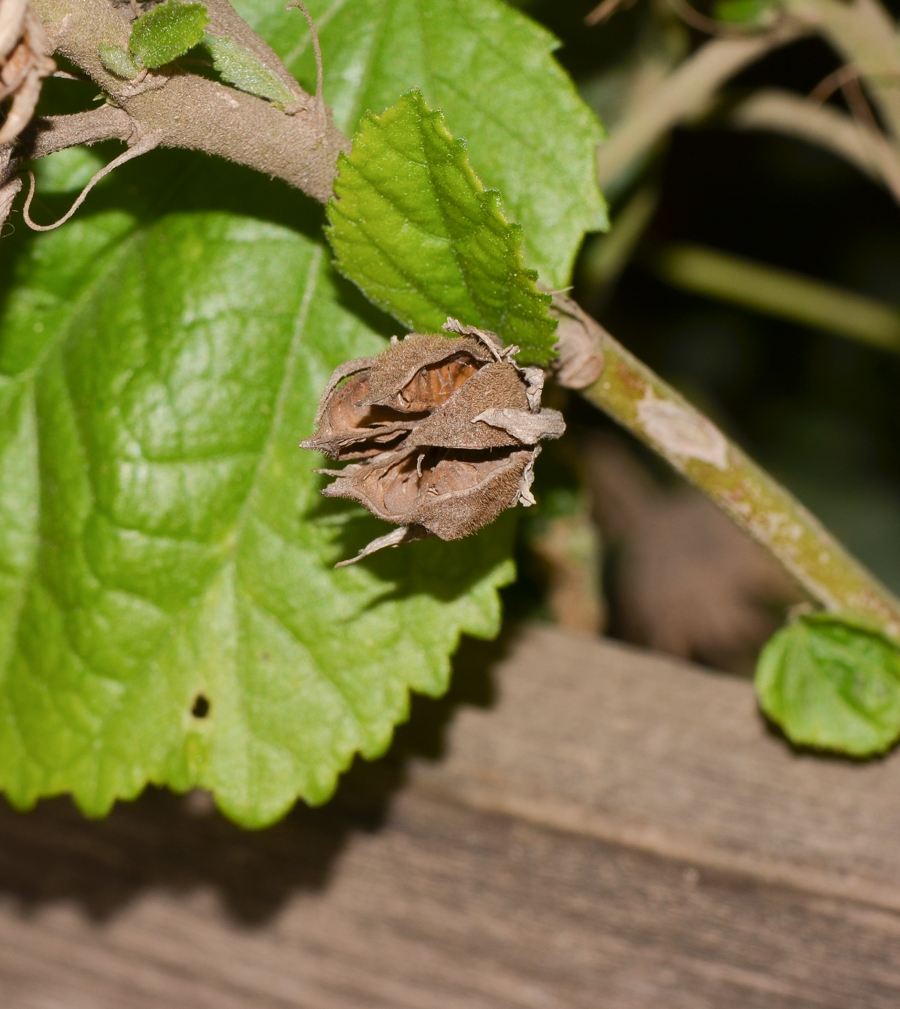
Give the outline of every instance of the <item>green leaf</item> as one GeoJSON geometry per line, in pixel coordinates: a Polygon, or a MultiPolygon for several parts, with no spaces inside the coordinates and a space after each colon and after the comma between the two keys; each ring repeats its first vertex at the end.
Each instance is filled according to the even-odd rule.
{"type": "Polygon", "coordinates": [[[900,649],[875,631],[829,615],[805,615],[778,632],[763,649],[757,669],[756,688],[762,710],[796,743],[862,757],[883,752],[900,738],[900,649]]]}
{"type": "Polygon", "coordinates": [[[523,359],[545,364],[552,358],[556,324],[546,312],[551,299],[535,287],[536,272],[525,270],[521,255],[522,229],[506,222],[497,191],[486,191],[469,164],[464,143],[451,138],[440,113],[429,109],[419,91],[413,90],[379,118],[368,113],[353,141],[352,154],[340,156],[334,199],[328,204],[328,236],[335,251],[337,267],[375,303],[416,331],[438,332],[448,316],[495,331],[505,340],[522,347],[523,359]]]}
{"type": "Polygon", "coordinates": [[[259,827],[281,816],[298,797],[323,802],[356,752],[373,758],[388,746],[394,724],[407,716],[409,688],[437,696],[448,686],[449,658],[461,632],[491,637],[500,625],[497,587],[511,580],[511,521],[501,522],[470,542],[424,541],[336,572],[333,567],[387,527],[353,505],[321,499],[316,457],[296,446],[312,429],[318,397],[334,365],[381,349],[391,328],[330,268],[318,207],[287,187],[226,163],[182,152],[156,152],[121,169],[66,228],[35,237],[21,229],[0,247],[0,586],[0,783],[15,806],[26,808],[40,797],[70,791],[85,813],[103,815],[115,799],[133,797],[148,783],[212,789],[222,810],[242,824],[259,827]],[[210,703],[206,718],[191,714],[200,695],[210,703]]]}
{"type": "Polygon", "coordinates": [[[225,81],[246,92],[282,105],[288,105],[296,100],[283,81],[248,49],[231,38],[217,38],[207,35],[203,41],[213,57],[215,69],[225,81]]]}
{"type": "Polygon", "coordinates": [[[81,147],[71,147],[53,153],[36,160],[33,168],[37,181],[37,187],[43,195],[74,192],[79,193],[96,173],[104,167],[105,161],[95,148],[81,147]]]}
{"type": "Polygon", "coordinates": [[[121,46],[101,44],[97,48],[103,66],[111,73],[125,80],[132,80],[145,68],[133,55],[121,46]]]}
{"type": "Polygon", "coordinates": [[[718,20],[728,23],[739,23],[752,24],[761,22],[774,10],[774,0],[719,0],[714,7],[714,17],[718,20]]]}
{"type": "Polygon", "coordinates": [[[130,49],[146,67],[155,68],[170,62],[186,53],[203,39],[206,26],[209,20],[206,7],[199,3],[183,3],[178,0],[167,0],[141,16],[133,25],[129,42],[130,49]]]}
{"type": "MultiPolygon", "coordinates": [[[[525,15],[496,0],[309,0],[308,6],[319,30],[323,52],[326,102],[334,108],[337,125],[350,135],[368,109],[379,115],[412,87],[419,87],[430,107],[442,109],[451,133],[466,140],[473,169],[488,187],[501,191],[508,218],[523,225],[526,263],[538,269],[542,281],[551,288],[565,287],[585,232],[607,227],[605,206],[596,184],[596,145],[604,136],[597,119],[579,97],[572,82],[551,55],[558,44],[552,35],[525,15]]],[[[308,90],[314,90],[316,74],[308,28],[300,14],[264,0],[236,0],[236,9],[264,36],[308,90]]]]}

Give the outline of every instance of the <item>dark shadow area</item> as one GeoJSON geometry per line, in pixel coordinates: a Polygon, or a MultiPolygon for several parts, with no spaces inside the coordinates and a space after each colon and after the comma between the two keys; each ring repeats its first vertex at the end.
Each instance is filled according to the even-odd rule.
{"type": "Polygon", "coordinates": [[[459,706],[490,707],[495,699],[491,667],[505,653],[509,635],[491,643],[464,638],[455,659],[451,690],[439,700],[414,695],[410,720],[398,729],[390,751],[374,763],[356,759],[331,802],[316,810],[299,803],[279,824],[251,833],[220,816],[207,792],[194,792],[181,796],[151,787],[135,802],[119,803],[106,820],[86,820],[68,798],[49,799],[23,815],[0,803],[0,896],[12,897],[26,913],[50,902],[69,901],[96,920],[107,919],[145,891],[159,887],[178,894],[198,888],[212,888],[234,919],[251,926],[266,923],[297,891],[316,891],[325,888],[345,846],[356,833],[376,831],[390,813],[391,801],[407,781],[411,758],[439,759],[445,753],[447,731],[459,706]]]}

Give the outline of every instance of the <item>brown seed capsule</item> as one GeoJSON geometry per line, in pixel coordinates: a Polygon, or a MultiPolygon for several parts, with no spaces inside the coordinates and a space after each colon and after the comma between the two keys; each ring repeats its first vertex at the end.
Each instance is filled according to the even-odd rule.
{"type": "Polygon", "coordinates": [[[377,516],[401,528],[369,544],[354,561],[376,550],[432,534],[448,541],[470,535],[518,503],[533,504],[530,488],[540,440],[559,437],[566,428],[559,412],[540,408],[543,372],[515,365],[516,347],[504,348],[495,335],[448,320],[445,330],[460,334],[457,338],[412,333],[375,358],[347,362],[336,370],[324,393],[317,416],[315,435],[300,445],[339,460],[360,460],[338,471],[324,471],[337,478],[322,491],[325,496],[356,499],[377,516]]]}

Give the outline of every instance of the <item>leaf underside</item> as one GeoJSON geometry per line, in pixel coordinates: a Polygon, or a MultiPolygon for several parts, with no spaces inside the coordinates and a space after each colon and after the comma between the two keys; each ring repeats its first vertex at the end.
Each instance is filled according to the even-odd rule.
{"type": "Polygon", "coordinates": [[[248,49],[233,39],[208,36],[203,41],[213,57],[215,69],[225,81],[246,92],[286,106],[294,101],[294,97],[283,81],[248,49]]]}
{"type": "Polygon", "coordinates": [[[469,165],[464,144],[449,135],[440,112],[429,109],[419,92],[414,89],[380,117],[368,113],[353,141],[352,154],[340,156],[334,199],[329,203],[327,235],[336,253],[336,266],[376,304],[419,332],[438,332],[448,316],[497,332],[504,342],[521,346],[523,359],[545,365],[553,355],[556,325],[547,312],[551,298],[536,289],[534,272],[525,269],[521,253],[521,229],[505,220],[498,193],[485,189],[469,165]]]}
{"type": "Polygon", "coordinates": [[[777,633],[765,647],[759,661],[756,678],[757,692],[763,711],[784,730],[794,743],[863,757],[883,752],[900,738],[900,649],[876,632],[830,616],[804,616],[777,633]]]}
{"type": "MultiPolygon", "coordinates": [[[[325,100],[333,109],[337,126],[352,135],[367,110],[379,115],[412,88],[420,88],[429,107],[443,111],[450,134],[465,139],[472,167],[487,188],[502,192],[506,217],[523,226],[525,264],[538,270],[542,282],[550,288],[566,287],[584,233],[607,227],[606,208],[596,183],[596,146],[603,136],[602,128],[552,54],[558,41],[544,28],[500,0],[310,0],[307,4],[320,35],[325,71],[325,100]]],[[[312,46],[303,17],[267,0],[236,0],[235,8],[270,42],[307,91],[314,91],[316,76],[312,46]]]]}

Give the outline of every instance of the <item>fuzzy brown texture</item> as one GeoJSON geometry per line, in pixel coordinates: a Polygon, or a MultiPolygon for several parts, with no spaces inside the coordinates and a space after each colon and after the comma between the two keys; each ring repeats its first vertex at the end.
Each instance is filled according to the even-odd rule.
{"type": "Polygon", "coordinates": [[[100,118],[86,119],[85,115],[55,117],[46,130],[38,123],[33,142],[41,154],[50,152],[40,147],[42,139],[53,137],[52,150],[116,136],[132,145],[149,136],[156,137],[158,146],[202,150],[280,178],[324,203],[331,197],[338,153],[349,148],[349,142],[332,123],[330,111],[298,85],[271,49],[254,34],[224,0],[209,2],[210,34],[237,39],[255,53],[291,89],[297,101],[285,112],[262,99],[183,71],[174,63],[127,83],[109,72],[100,61],[98,43],[127,46],[132,17],[130,7],[103,0],[34,0],[33,6],[47,30],[55,50],[85,71],[130,121],[128,130],[120,116],[109,117],[109,134],[99,134],[100,118]]]}
{"type": "Polygon", "coordinates": [[[136,124],[123,109],[108,105],[103,105],[90,111],[62,116],[42,117],[34,120],[23,134],[18,151],[24,159],[36,159],[69,147],[79,145],[90,145],[110,139],[122,140],[131,146],[137,141],[136,124]]]}
{"type": "Polygon", "coordinates": [[[353,499],[381,518],[401,528],[369,544],[354,561],[376,550],[432,534],[448,541],[470,535],[516,504],[533,504],[530,488],[541,439],[559,437],[566,428],[559,412],[540,407],[541,373],[515,365],[516,347],[503,348],[495,335],[449,321],[446,328],[461,335],[457,338],[412,333],[377,357],[348,362],[336,369],[324,393],[316,419],[316,435],[300,444],[339,460],[358,460],[339,471],[324,471],[337,478],[322,491],[325,496],[353,499]]]}

